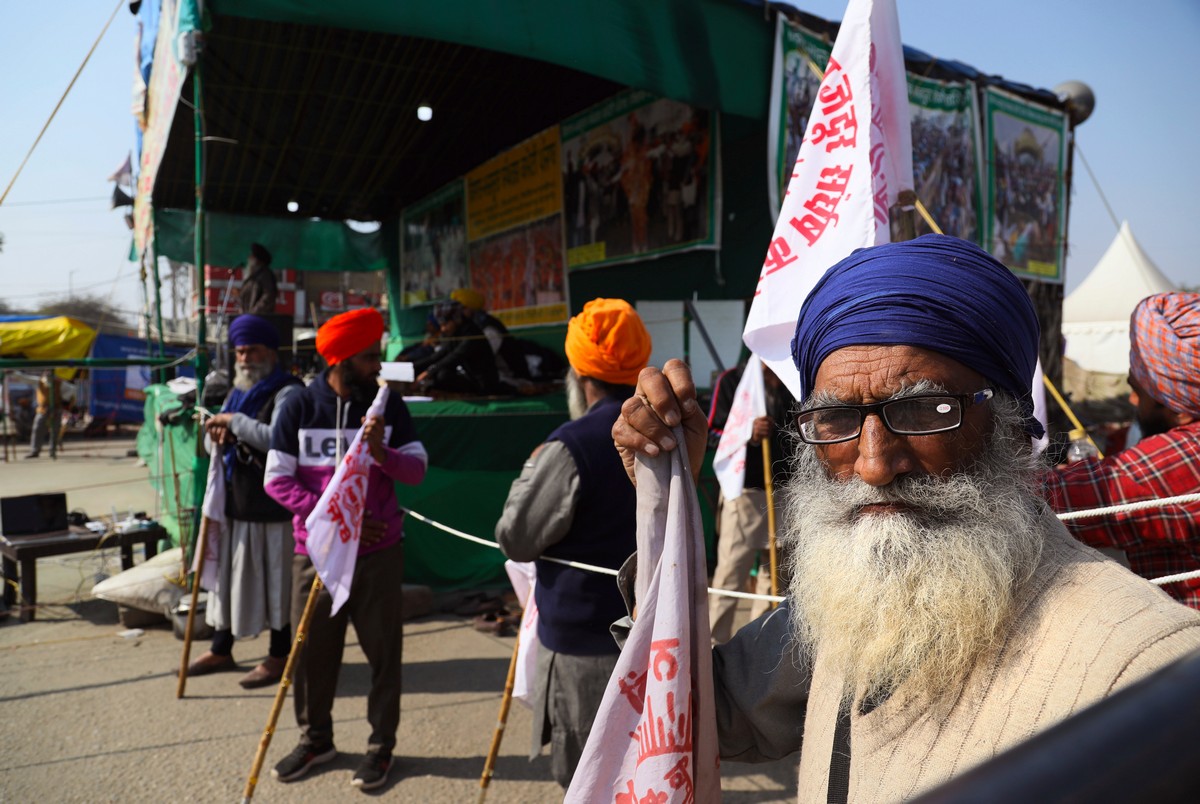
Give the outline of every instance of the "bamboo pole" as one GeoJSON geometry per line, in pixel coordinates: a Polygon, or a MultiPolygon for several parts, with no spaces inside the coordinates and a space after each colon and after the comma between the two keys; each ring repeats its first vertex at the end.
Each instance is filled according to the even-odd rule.
{"type": "Polygon", "coordinates": [[[487,789],[493,774],[495,761],[498,755],[504,733],[513,695],[520,642],[520,626],[516,638],[513,648],[497,723],[483,772],[480,779],[480,792],[477,804],[483,804],[486,796],[487,789]]]}
{"type": "MultiPolygon", "coordinates": [[[[778,597],[778,567],[776,533],[776,519],[775,515],[771,452],[769,438],[764,438],[761,443],[763,460],[764,482],[768,522],[769,550],[771,594],[778,597]]],[[[770,605],[772,609],[777,607],[777,603],[772,601],[770,605]]]]}
{"type": "Polygon", "coordinates": [[[203,569],[204,557],[207,545],[207,539],[210,522],[208,517],[202,516],[198,535],[195,555],[200,565],[200,570],[193,573],[190,607],[188,613],[177,685],[177,699],[182,698],[185,693],[187,674],[194,624],[195,613],[197,608],[201,574],[203,569]]]}
{"type": "Polygon", "coordinates": [[[1102,452],[1092,439],[1087,430],[1075,415],[1048,376],[1043,373],[1043,381],[1046,388],[1072,423],[1074,427],[1083,431],[1088,441],[1096,448],[1097,456],[1101,458],[1104,457],[1102,452]]]}
{"type": "Polygon", "coordinates": [[[243,794],[242,804],[248,804],[252,798],[265,757],[271,741],[276,724],[292,680],[294,666],[300,652],[323,585],[319,576],[314,579],[301,619],[298,624],[292,648],[290,652],[279,684],[271,711],[257,750],[243,794]]]}
{"type": "Polygon", "coordinates": [[[182,577],[185,583],[188,572],[187,559],[187,541],[182,510],[182,497],[179,477],[176,466],[175,452],[171,435],[167,428],[171,425],[163,424],[164,437],[168,447],[176,508],[175,512],[181,550],[181,561],[182,577]]]}

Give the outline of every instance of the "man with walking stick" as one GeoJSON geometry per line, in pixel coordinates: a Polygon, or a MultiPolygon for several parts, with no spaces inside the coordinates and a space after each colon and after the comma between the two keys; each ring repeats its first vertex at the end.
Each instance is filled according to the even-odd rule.
{"type": "Polygon", "coordinates": [[[232,654],[234,640],[254,637],[266,627],[271,630],[268,657],[238,682],[247,690],[278,682],[291,647],[290,608],[291,577],[289,557],[293,549],[290,512],[265,493],[263,484],[272,423],[286,399],[304,387],[278,364],[279,335],[273,324],[260,316],[246,314],[233,319],[229,327],[229,339],[236,355],[233,387],[220,412],[205,423],[215,457],[220,449],[225,483],[225,521],[217,538],[217,572],[206,610],[206,621],[215,629],[211,647],[188,666],[188,677],[238,668],[232,654]]]}
{"type": "Polygon", "coordinates": [[[319,329],[315,346],[330,367],[285,405],[273,429],[266,476],[266,491],[295,515],[293,523],[296,543],[292,577],[294,622],[300,622],[317,573],[306,547],[308,535],[305,524],[335,472],[358,426],[374,463],[368,469],[361,530],[342,536],[358,542],[348,598],[338,610],[328,589],[320,588],[304,643],[295,661],[294,710],[302,738],[296,748],[276,765],[271,774],[282,783],[302,778],[312,766],[334,759],[332,711],[348,622],[352,622],[370,666],[372,679],[367,716],[372,730],[365,756],[350,784],[367,791],[384,785],[390,770],[400,715],[402,635],[403,516],[395,496],[394,483],[419,484],[424,477],[428,459],[403,400],[398,396],[388,397],[381,416],[366,417],[368,407],[377,395],[384,320],[377,310],[366,308],[337,315],[319,329]]]}

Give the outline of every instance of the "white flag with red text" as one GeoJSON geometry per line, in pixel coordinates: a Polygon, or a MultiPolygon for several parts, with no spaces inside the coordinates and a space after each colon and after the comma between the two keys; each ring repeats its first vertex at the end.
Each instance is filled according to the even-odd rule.
{"type": "Polygon", "coordinates": [[[746,364],[735,393],[714,457],[713,468],[725,500],[731,500],[741,496],[744,487],[746,446],[751,439],[755,419],[766,415],[766,402],[761,359],[752,353],[746,364]]]}
{"type": "MultiPolygon", "coordinates": [[[[360,427],[313,511],[309,515],[305,523],[307,533],[306,548],[316,571],[332,597],[331,615],[335,614],[349,597],[360,540],[370,468],[375,462],[363,437],[363,428],[360,427]]],[[[381,386],[366,414],[366,420],[383,415],[389,393],[388,386],[381,386]]]]}
{"type": "Polygon", "coordinates": [[[804,398],[790,356],[790,344],[803,301],[827,269],[857,249],[890,241],[889,211],[897,202],[900,192],[913,189],[911,135],[906,78],[895,0],[850,0],[817,95],[761,272],[743,336],[746,345],[771,367],[798,400],[804,398]]]}
{"type": "Polygon", "coordinates": [[[681,429],[676,428],[675,437],[679,448],[651,459],[638,456],[636,469],[638,573],[636,583],[637,616],[604,695],[579,764],[566,795],[565,802],[629,804],[709,804],[721,800],[703,536],[695,491],[681,429]]]}
{"type": "Polygon", "coordinates": [[[202,516],[208,520],[203,554],[197,549],[193,558],[192,572],[197,572],[201,588],[213,590],[218,579],[219,552],[221,529],[227,526],[225,518],[226,494],[226,483],[224,473],[223,450],[222,445],[214,445],[210,439],[206,437],[206,444],[210,457],[202,508],[202,516]]]}
{"type": "Polygon", "coordinates": [[[536,564],[532,562],[517,562],[506,559],[504,567],[523,610],[518,637],[517,662],[514,674],[513,698],[519,700],[527,706],[532,706],[530,699],[536,674],[537,656],[540,643],[537,636],[538,610],[534,591],[536,586],[536,564]]]}

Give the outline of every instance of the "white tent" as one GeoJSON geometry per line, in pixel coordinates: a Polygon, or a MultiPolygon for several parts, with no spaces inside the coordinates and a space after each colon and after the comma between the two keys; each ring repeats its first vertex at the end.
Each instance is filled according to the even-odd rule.
{"type": "Polygon", "coordinates": [[[1064,300],[1062,332],[1065,339],[1065,356],[1087,372],[1116,375],[1124,379],[1129,367],[1129,318],[1139,301],[1150,295],[1179,289],[1154,264],[1145,253],[1133,235],[1128,222],[1123,222],[1117,235],[1105,253],[1081,284],[1064,300]]]}

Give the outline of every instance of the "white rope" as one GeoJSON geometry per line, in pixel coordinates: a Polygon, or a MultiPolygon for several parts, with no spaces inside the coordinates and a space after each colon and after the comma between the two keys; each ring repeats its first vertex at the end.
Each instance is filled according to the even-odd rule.
{"type": "MultiPolygon", "coordinates": [[[[1200,501],[1200,493],[1158,499],[1058,514],[1059,520],[1068,521],[1190,503],[1200,501]]],[[[498,545],[494,542],[479,538],[434,521],[410,509],[403,509],[411,516],[435,528],[475,543],[497,549],[498,545]]],[[[761,600],[780,603],[786,599],[782,596],[765,595],[708,587],[709,594],[749,600],[761,600]]],[[[613,576],[617,576],[617,571],[607,568],[545,556],[540,559],[571,567],[613,576]]],[[[1200,569],[1148,580],[1153,584],[1162,585],[1200,578],[1200,569]]]]}
{"type": "Polygon", "coordinates": [[[1200,493],[1195,493],[1166,498],[1136,502],[1112,506],[1058,514],[1058,518],[1063,521],[1070,521],[1074,520],[1142,510],[1173,505],[1180,505],[1200,501],[1200,493]]]}
{"type": "MultiPolygon", "coordinates": [[[[471,542],[499,550],[498,544],[466,533],[430,519],[410,509],[401,507],[408,515],[433,527],[471,542]]],[[[570,567],[599,573],[615,577],[619,572],[610,568],[603,567],[546,556],[542,556],[539,560],[549,561],[570,567]]],[[[760,595],[729,590],[709,588],[708,593],[744,599],[782,602],[785,598],[780,596],[760,595]]]]}

